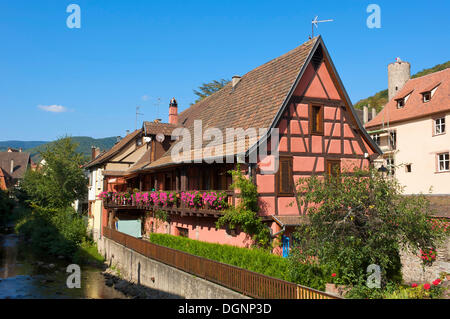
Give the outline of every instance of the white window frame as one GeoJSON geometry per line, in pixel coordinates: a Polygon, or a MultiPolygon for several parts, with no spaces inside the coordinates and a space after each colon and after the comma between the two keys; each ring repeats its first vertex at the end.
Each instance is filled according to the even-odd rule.
{"type": "Polygon", "coordinates": [[[448,153],[441,153],[437,154],[438,166],[438,172],[446,172],[450,171],[450,153],[446,152],[448,153]],[[444,169],[441,169],[441,163],[443,164],[444,168],[444,169]],[[446,167],[447,165],[447,169],[445,169],[445,165],[446,167]]]}
{"type": "Polygon", "coordinates": [[[445,133],[445,117],[441,117],[434,120],[434,127],[435,125],[434,131],[435,135],[440,135],[445,133]],[[438,126],[440,130],[438,133],[438,126]],[[437,122],[440,121],[440,123],[437,122]]]}
{"type": "Polygon", "coordinates": [[[379,147],[380,143],[380,134],[373,134],[372,137],[373,140],[379,147]]]}

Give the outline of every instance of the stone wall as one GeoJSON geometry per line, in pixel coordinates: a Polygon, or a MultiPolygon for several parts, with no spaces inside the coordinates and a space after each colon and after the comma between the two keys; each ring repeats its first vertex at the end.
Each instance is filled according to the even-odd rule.
{"type": "Polygon", "coordinates": [[[422,267],[422,261],[418,255],[418,252],[414,253],[413,252],[404,250],[400,252],[402,267],[402,273],[404,282],[409,283],[422,283],[431,282],[440,277],[440,273],[444,272],[450,275],[450,237],[447,237],[445,243],[437,249],[437,253],[436,260],[432,266],[428,266],[422,267]]]}
{"type": "Polygon", "coordinates": [[[119,269],[123,279],[157,290],[164,292],[171,295],[175,298],[198,299],[247,299],[249,298],[236,292],[216,284],[197,277],[144,256],[121,245],[103,236],[98,242],[99,251],[107,260],[112,265],[119,269]]]}

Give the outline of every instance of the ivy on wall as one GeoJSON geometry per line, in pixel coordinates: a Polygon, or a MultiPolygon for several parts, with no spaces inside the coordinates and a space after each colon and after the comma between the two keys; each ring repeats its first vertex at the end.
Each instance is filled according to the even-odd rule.
{"type": "Polygon", "coordinates": [[[232,206],[225,210],[224,215],[217,220],[216,224],[216,228],[227,226],[231,229],[239,227],[252,238],[256,246],[264,248],[271,248],[271,236],[270,229],[264,225],[261,219],[258,215],[259,208],[258,203],[258,194],[256,185],[254,184],[242,174],[239,163],[235,170],[228,171],[232,175],[233,183],[229,188],[240,191],[240,201],[238,205],[232,206]]]}

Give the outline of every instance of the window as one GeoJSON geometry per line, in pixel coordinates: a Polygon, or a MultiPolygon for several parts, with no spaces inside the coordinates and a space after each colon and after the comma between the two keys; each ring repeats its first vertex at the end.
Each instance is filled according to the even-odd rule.
{"type": "Polygon", "coordinates": [[[380,135],[378,134],[374,134],[372,137],[373,141],[378,145],[380,145],[380,135]]]}
{"type": "Polygon", "coordinates": [[[312,134],[323,134],[324,129],[323,116],[323,106],[312,105],[310,111],[311,118],[310,121],[310,130],[312,134]]]}
{"type": "Polygon", "coordinates": [[[443,117],[435,120],[435,135],[437,135],[445,133],[445,117],[443,117]]]}
{"type": "Polygon", "coordinates": [[[450,169],[450,160],[449,153],[441,153],[443,154],[438,154],[438,171],[440,172],[449,171],[450,169]]]}
{"type": "Polygon", "coordinates": [[[142,138],[138,138],[136,141],[136,146],[141,146],[142,144],[142,138]]]}
{"type": "Polygon", "coordinates": [[[405,104],[405,100],[403,99],[398,99],[397,102],[397,108],[403,108],[405,104]]]}
{"type": "Polygon", "coordinates": [[[290,158],[280,158],[279,163],[279,167],[277,179],[277,189],[279,194],[282,195],[292,195],[293,190],[292,165],[292,159],[290,158]]]}
{"type": "Polygon", "coordinates": [[[426,92],[422,93],[422,98],[424,103],[429,102],[431,99],[431,91],[426,92]]]}
{"type": "Polygon", "coordinates": [[[412,171],[412,167],[411,164],[407,164],[405,168],[407,173],[410,173],[412,171]]]}
{"type": "Polygon", "coordinates": [[[395,162],[393,158],[387,158],[386,161],[387,165],[388,173],[390,176],[394,176],[395,174],[395,162]]]}
{"type": "Polygon", "coordinates": [[[177,227],[178,233],[180,237],[188,237],[188,230],[187,228],[177,227]]]}
{"type": "Polygon", "coordinates": [[[326,169],[327,176],[338,176],[340,173],[340,161],[338,160],[327,160],[327,165],[326,169]]]}
{"type": "Polygon", "coordinates": [[[392,131],[391,133],[390,131],[389,145],[391,149],[396,149],[396,131],[392,131]]]}

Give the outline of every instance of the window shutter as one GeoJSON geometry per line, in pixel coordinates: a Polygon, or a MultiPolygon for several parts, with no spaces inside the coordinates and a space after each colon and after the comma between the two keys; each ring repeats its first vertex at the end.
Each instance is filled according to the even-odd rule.
{"type": "Polygon", "coordinates": [[[286,194],[288,194],[292,192],[292,175],[291,168],[290,159],[280,159],[279,178],[279,193],[286,194]]]}

